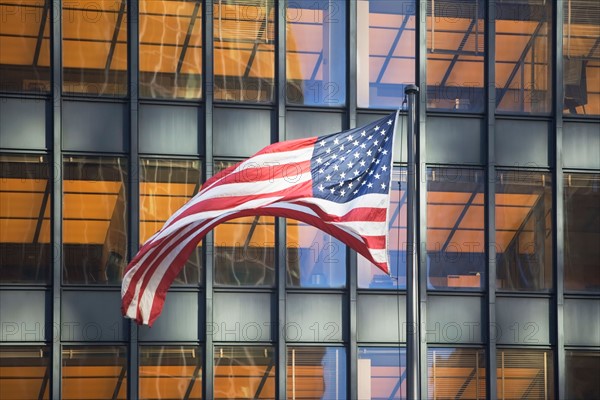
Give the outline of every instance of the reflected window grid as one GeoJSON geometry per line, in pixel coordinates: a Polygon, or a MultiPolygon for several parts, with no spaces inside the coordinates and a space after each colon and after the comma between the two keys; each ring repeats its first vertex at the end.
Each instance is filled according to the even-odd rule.
{"type": "Polygon", "coordinates": [[[214,29],[214,99],[218,101],[239,102],[269,103],[273,101],[274,91],[274,77],[275,21],[276,10],[274,6],[274,0],[250,0],[245,2],[215,2],[213,7],[214,29]]]}
{"type": "Polygon", "coordinates": [[[509,0],[502,0],[497,2],[495,71],[496,79],[496,103],[498,112],[503,112],[533,114],[548,114],[551,110],[552,92],[551,88],[552,76],[552,9],[554,2],[541,2],[533,0],[527,0],[516,2],[509,0]]]}
{"type": "Polygon", "coordinates": [[[95,399],[127,399],[127,354],[125,346],[63,346],[62,355],[62,398],[76,400],[89,398],[89,394],[93,393],[95,399]]]}
{"type": "Polygon", "coordinates": [[[50,2],[39,0],[12,0],[1,5],[2,22],[0,26],[0,92],[16,92],[38,94],[47,94],[50,90],[50,2]]]}
{"type": "Polygon", "coordinates": [[[22,155],[0,154],[0,283],[14,283],[43,284],[49,282],[51,267],[50,219],[51,205],[51,195],[50,166],[47,155],[22,155]]]}
{"type": "Polygon", "coordinates": [[[600,40],[600,26],[597,21],[600,13],[600,4],[593,0],[571,0],[564,3],[563,40],[563,65],[564,91],[563,108],[565,113],[571,115],[600,115],[600,48],[598,44],[600,40]]]}
{"type": "Polygon", "coordinates": [[[216,346],[214,356],[214,399],[275,399],[275,375],[276,371],[274,349],[270,346],[216,346]]]}
{"type": "Polygon", "coordinates": [[[104,285],[119,285],[127,263],[127,193],[126,189],[127,175],[127,163],[124,158],[109,157],[64,156],[63,164],[63,282],[67,284],[104,285]]]}
{"type": "Polygon", "coordinates": [[[415,79],[415,16],[416,8],[415,1],[359,0],[357,6],[357,92],[358,108],[395,108],[400,107],[404,98],[404,89],[407,84],[414,83],[415,79]]]}
{"type": "Polygon", "coordinates": [[[498,290],[519,291],[550,291],[553,285],[552,272],[553,268],[552,255],[553,240],[552,213],[552,185],[550,173],[521,170],[516,171],[497,171],[496,184],[496,236],[495,245],[497,257],[497,286],[498,290]]]}
{"type": "Polygon", "coordinates": [[[600,213],[600,174],[564,173],[564,216],[565,220],[564,227],[564,283],[565,291],[572,292],[585,292],[596,293],[600,292],[600,248],[600,225],[597,220],[600,213]]]}
{"type": "Polygon", "coordinates": [[[35,346],[27,345],[29,346],[0,346],[0,398],[5,399],[41,399],[46,400],[50,398],[51,373],[49,348],[45,347],[35,346]]]}
{"type": "Polygon", "coordinates": [[[543,399],[554,400],[554,392],[553,352],[549,350],[507,349],[497,349],[497,397],[509,399],[514,398],[524,398],[543,399]]]}
{"type": "Polygon", "coordinates": [[[141,400],[183,398],[193,400],[202,400],[202,349],[197,346],[140,346],[139,385],[139,395],[141,400]]]}
{"type": "Polygon", "coordinates": [[[287,219],[286,231],[287,249],[287,287],[318,288],[342,288],[346,286],[346,246],[340,241],[318,229],[299,221],[287,219]]]}
{"type": "Polygon", "coordinates": [[[82,94],[90,96],[101,96],[122,97],[127,95],[127,70],[128,66],[127,53],[127,0],[84,0],[80,2],[63,2],[62,17],[62,43],[63,93],[68,94],[82,94]]]}
{"type": "Polygon", "coordinates": [[[406,398],[406,350],[401,348],[387,347],[362,347],[358,348],[357,373],[358,392],[361,399],[396,399],[400,400],[406,398]]]}
{"type": "Polygon", "coordinates": [[[479,169],[435,167],[429,167],[427,171],[427,250],[428,290],[482,290],[485,286],[486,272],[484,230],[484,171],[479,169]]]}
{"type": "Polygon", "coordinates": [[[600,385],[597,377],[600,376],[600,351],[586,350],[567,350],[565,359],[566,383],[566,398],[574,400],[583,400],[600,398],[600,385]]]}
{"type": "Polygon", "coordinates": [[[428,380],[428,391],[430,399],[439,399],[443,400],[458,399],[482,399],[486,398],[485,351],[481,349],[459,348],[429,348],[427,352],[428,380]]]}
{"type": "Polygon", "coordinates": [[[346,65],[343,61],[346,57],[346,12],[347,2],[343,0],[300,0],[287,3],[286,40],[287,100],[288,104],[296,104],[340,107],[345,105],[346,90],[345,86],[346,76],[346,65]]]}
{"type": "Polygon", "coordinates": [[[140,2],[139,27],[140,36],[139,57],[140,71],[139,80],[141,97],[172,99],[197,99],[201,98],[202,80],[202,4],[201,0],[189,1],[144,0],[140,2]]]}
{"type": "Polygon", "coordinates": [[[484,89],[485,23],[484,19],[485,11],[485,0],[472,0],[455,4],[449,2],[428,0],[427,35],[427,87],[428,109],[461,112],[482,112],[484,108],[485,93],[484,89]]]}
{"type": "Polygon", "coordinates": [[[346,349],[341,347],[288,347],[287,356],[287,397],[299,399],[307,398],[314,399],[343,400],[347,399],[346,388],[347,388],[346,349]]]}

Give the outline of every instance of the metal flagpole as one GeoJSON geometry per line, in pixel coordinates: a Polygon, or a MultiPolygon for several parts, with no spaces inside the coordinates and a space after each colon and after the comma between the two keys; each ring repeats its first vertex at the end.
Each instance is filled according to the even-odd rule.
{"type": "Polygon", "coordinates": [[[407,122],[408,126],[407,133],[407,153],[408,157],[407,192],[407,319],[407,399],[416,400],[421,399],[420,392],[420,332],[418,271],[420,246],[417,242],[417,225],[419,220],[417,211],[418,199],[417,192],[418,178],[418,168],[416,130],[416,107],[419,88],[415,85],[409,85],[404,89],[408,99],[407,122]]]}

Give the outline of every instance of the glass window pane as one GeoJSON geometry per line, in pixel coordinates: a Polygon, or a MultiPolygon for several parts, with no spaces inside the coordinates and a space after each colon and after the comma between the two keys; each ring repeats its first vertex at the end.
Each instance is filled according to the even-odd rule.
{"type": "Polygon", "coordinates": [[[77,2],[63,2],[62,31],[63,89],[63,93],[82,94],[93,96],[127,96],[127,13],[126,0],[82,0],[77,2]]]}
{"type": "Polygon", "coordinates": [[[298,221],[287,219],[286,236],[287,244],[287,285],[293,287],[306,287],[337,288],[346,287],[346,247],[343,243],[324,232],[314,227],[298,221]]]}
{"type": "Polygon", "coordinates": [[[197,346],[141,346],[140,351],[139,382],[139,398],[148,400],[163,399],[184,399],[197,400],[202,399],[202,357],[201,348],[197,346]]]}
{"type": "Polygon", "coordinates": [[[484,88],[484,59],[485,51],[484,36],[485,26],[484,19],[485,9],[485,0],[469,0],[454,4],[442,1],[428,0],[427,34],[427,97],[429,109],[452,110],[458,112],[482,112],[484,108],[485,93],[484,88]]]}
{"type": "Polygon", "coordinates": [[[12,0],[0,5],[1,22],[0,27],[0,92],[22,92],[45,93],[49,92],[50,88],[50,2],[42,0],[12,0]]]}
{"type": "Polygon", "coordinates": [[[63,346],[62,357],[62,399],[66,400],[105,399],[127,399],[127,355],[125,346],[63,346]]]}
{"type": "Polygon", "coordinates": [[[430,348],[427,353],[428,375],[428,395],[429,399],[449,400],[460,399],[484,399],[486,395],[485,360],[485,351],[481,349],[457,348],[430,348]]]}
{"type": "Polygon", "coordinates": [[[270,346],[252,347],[232,346],[226,347],[216,346],[214,357],[214,399],[275,399],[275,360],[274,349],[270,346]]]}
{"type": "Polygon", "coordinates": [[[428,289],[478,290],[484,287],[486,272],[484,232],[484,174],[482,170],[437,167],[427,169],[427,251],[428,289]]]}
{"type": "Polygon", "coordinates": [[[600,375],[600,351],[573,350],[574,351],[566,351],[565,365],[566,379],[566,398],[573,400],[577,400],[600,399],[600,385],[598,378],[600,375]]]}
{"type": "Polygon", "coordinates": [[[346,0],[297,0],[287,3],[286,41],[287,97],[287,103],[292,104],[316,105],[325,106],[341,106],[345,105],[346,90],[345,86],[346,74],[346,0]]]}
{"type": "Polygon", "coordinates": [[[600,174],[586,174],[566,173],[564,190],[565,224],[564,279],[565,291],[576,291],[600,292],[600,237],[600,225],[597,220],[600,213],[600,174]]]}
{"type": "Polygon", "coordinates": [[[390,269],[391,275],[388,275],[368,261],[360,255],[358,255],[358,264],[357,268],[359,288],[384,289],[406,289],[406,248],[407,238],[406,189],[407,171],[405,167],[394,169],[393,180],[389,213],[390,225],[388,244],[390,263],[390,269]]]}
{"type": "Polygon", "coordinates": [[[275,24],[274,19],[276,12],[274,5],[274,0],[248,0],[243,2],[237,1],[223,1],[215,2],[213,7],[214,29],[214,100],[240,102],[272,102],[274,89],[274,66],[275,24]]]}
{"type": "Polygon", "coordinates": [[[0,346],[0,399],[49,399],[49,392],[51,377],[49,365],[49,349],[45,347],[33,346],[0,346]]]}
{"type": "MultiPolygon", "coordinates": [[[[200,182],[200,163],[196,160],[162,160],[145,158],[141,160],[140,177],[140,245],[161,229],[167,219],[188,201],[198,191],[200,182]]],[[[184,265],[173,284],[196,284],[201,281],[202,255],[201,242],[184,265]]]]}
{"type": "Polygon", "coordinates": [[[121,280],[127,261],[127,212],[126,175],[127,163],[125,159],[116,157],[78,157],[66,156],[64,160],[63,179],[63,282],[71,284],[118,284],[121,280]]]}
{"type": "Polygon", "coordinates": [[[347,399],[346,390],[347,385],[346,356],[346,348],[336,347],[289,347],[287,357],[287,399],[316,399],[343,400],[347,399]]]}
{"type": "Polygon", "coordinates": [[[0,283],[45,283],[49,281],[51,266],[50,219],[52,186],[50,180],[50,168],[47,157],[43,155],[20,155],[2,154],[0,158],[0,283]]]}
{"type": "Polygon", "coordinates": [[[551,112],[552,88],[552,6],[555,2],[549,1],[527,0],[496,0],[496,61],[495,65],[496,73],[496,100],[497,110],[501,112],[534,113],[547,113],[551,112]]]}
{"type": "Polygon", "coordinates": [[[564,104],[564,113],[575,114],[600,115],[600,26],[598,19],[600,12],[600,3],[595,0],[570,0],[564,3],[563,52],[564,104]]]}
{"type": "Polygon", "coordinates": [[[553,351],[547,350],[507,349],[508,350],[498,349],[497,354],[497,396],[501,399],[531,399],[550,400],[554,399],[554,383],[553,360],[553,351]]]}
{"type": "Polygon", "coordinates": [[[358,0],[357,7],[357,97],[359,107],[388,108],[400,108],[404,97],[404,89],[407,84],[414,83],[415,79],[415,20],[416,0],[400,0],[396,1],[382,0],[358,0]]]}
{"type": "Polygon", "coordinates": [[[406,399],[406,350],[398,348],[360,347],[358,353],[358,365],[357,369],[358,381],[358,394],[360,399],[406,399]]]}
{"type": "Polygon", "coordinates": [[[197,99],[201,97],[202,78],[202,5],[200,0],[188,1],[141,0],[139,18],[140,92],[140,97],[161,98],[197,99]]]}
{"type": "MultiPolygon", "coordinates": [[[[214,261],[215,269],[214,273],[216,285],[231,286],[273,286],[275,282],[275,218],[262,216],[249,216],[230,220],[220,224],[214,229],[214,237],[215,257],[214,261]]],[[[236,163],[228,161],[217,161],[214,170],[215,174],[236,163]]]]}
{"type": "Polygon", "coordinates": [[[552,289],[552,250],[553,238],[552,215],[552,188],[551,175],[547,173],[519,170],[517,171],[498,171],[496,179],[496,237],[495,244],[497,255],[497,288],[501,290],[523,291],[548,290],[552,289]]]}

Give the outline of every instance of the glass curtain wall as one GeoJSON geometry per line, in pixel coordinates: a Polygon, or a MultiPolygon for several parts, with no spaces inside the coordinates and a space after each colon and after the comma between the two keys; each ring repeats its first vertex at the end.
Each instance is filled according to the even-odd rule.
{"type": "Polygon", "coordinates": [[[188,99],[192,100],[201,98],[202,75],[202,1],[190,1],[141,0],[139,5],[140,9],[139,14],[139,80],[140,86],[139,93],[140,97],[163,99],[188,99]]]}
{"type": "Polygon", "coordinates": [[[495,55],[496,81],[496,103],[498,112],[533,114],[546,114],[551,111],[552,97],[552,28],[553,24],[552,15],[554,1],[526,0],[497,0],[496,5],[496,51],[495,55]]]}
{"type": "Polygon", "coordinates": [[[485,353],[483,349],[465,348],[429,348],[427,352],[428,382],[428,399],[483,399],[486,397],[485,360],[485,353]]]}
{"type": "Polygon", "coordinates": [[[62,35],[63,93],[68,94],[77,94],[89,96],[100,96],[123,97],[128,94],[127,73],[128,64],[127,55],[127,0],[83,0],[82,1],[62,3],[62,35]]]}
{"type": "Polygon", "coordinates": [[[0,6],[1,10],[0,39],[0,92],[12,92],[42,94],[47,94],[50,90],[50,2],[42,0],[11,0],[2,2],[0,6]]]}
{"type": "Polygon", "coordinates": [[[361,108],[395,108],[400,107],[404,98],[404,87],[408,84],[415,82],[415,27],[416,3],[411,0],[390,1],[386,0],[357,0],[357,105],[361,108]]]}
{"type": "Polygon", "coordinates": [[[497,354],[497,395],[499,399],[546,399],[551,400],[555,398],[554,391],[553,351],[547,350],[511,349],[498,349],[497,354]]]}
{"type": "Polygon", "coordinates": [[[428,289],[433,290],[482,290],[486,279],[484,229],[484,179],[483,170],[463,168],[429,167],[427,173],[427,263],[428,289]]]}
{"type": "Polygon", "coordinates": [[[275,358],[272,346],[216,346],[214,356],[214,399],[275,399],[275,358]]]}
{"type": "Polygon", "coordinates": [[[361,347],[358,351],[357,369],[358,387],[358,394],[360,399],[396,399],[400,400],[406,398],[406,350],[401,348],[385,347],[361,347]]]}
{"type": "Polygon", "coordinates": [[[15,154],[0,154],[0,284],[12,283],[29,284],[44,284],[48,282],[51,275],[51,261],[50,221],[51,199],[50,165],[47,155],[15,154]]]}
{"type": "Polygon", "coordinates": [[[565,268],[565,290],[572,292],[583,292],[600,293],[600,249],[600,223],[598,223],[598,215],[600,215],[600,174],[565,173],[564,191],[565,219],[565,268]]]}
{"type": "Polygon", "coordinates": [[[127,263],[127,226],[126,159],[118,157],[66,156],[63,161],[63,256],[63,283],[91,285],[119,285],[127,263]]]}
{"type": "Polygon", "coordinates": [[[50,366],[50,355],[49,348],[44,346],[0,346],[0,399],[34,399],[47,400],[49,399],[51,375],[50,366]]]}
{"type": "Polygon", "coordinates": [[[552,185],[550,173],[521,170],[498,171],[496,179],[496,239],[495,243],[497,258],[497,286],[498,290],[519,291],[549,291],[553,288],[552,267],[553,230],[552,225],[552,185]]]}
{"type": "Polygon", "coordinates": [[[103,399],[127,399],[127,354],[125,346],[63,346],[62,355],[62,399],[68,400],[103,399]]]}
{"type": "Polygon", "coordinates": [[[214,1],[213,11],[214,37],[214,99],[219,101],[236,102],[267,103],[273,102],[274,90],[274,69],[275,24],[274,20],[276,13],[274,0],[249,0],[245,1],[231,0],[214,1]]]}
{"type": "Polygon", "coordinates": [[[202,399],[202,349],[197,346],[142,346],[140,350],[139,383],[139,400],[168,399],[181,399],[198,400],[202,399]]]}
{"type": "MultiPolygon", "coordinates": [[[[340,0],[214,0],[209,11],[201,0],[140,0],[138,15],[128,15],[127,0],[62,1],[61,37],[53,42],[61,61],[62,87],[51,87],[52,0],[4,0],[0,5],[0,306],[0,325],[6,328],[5,306],[18,313],[21,304],[13,299],[43,298],[37,312],[22,312],[30,320],[7,340],[6,329],[0,332],[0,398],[50,398],[60,379],[63,399],[126,398],[129,380],[139,384],[138,398],[277,398],[277,380],[285,381],[289,398],[348,399],[356,386],[360,398],[405,398],[406,354],[398,339],[363,340],[345,324],[362,317],[352,306],[353,299],[400,304],[404,302],[406,239],[405,168],[398,167],[392,194],[390,240],[392,275],[387,276],[358,256],[358,276],[349,275],[352,260],[342,243],[306,224],[286,220],[286,263],[277,264],[276,219],[248,217],[227,221],[214,229],[214,249],[199,248],[176,279],[178,298],[198,311],[200,333],[185,342],[157,323],[148,342],[141,329],[138,359],[132,359],[127,346],[137,342],[127,334],[109,343],[62,341],[48,333],[38,342],[28,341],[31,325],[52,331],[53,325],[84,322],[51,319],[73,292],[97,307],[98,315],[110,314],[121,328],[118,306],[110,309],[97,299],[119,299],[118,288],[127,263],[129,234],[138,232],[142,243],[180,206],[199,190],[202,172],[197,150],[127,159],[138,149],[101,153],[84,139],[70,143],[75,133],[61,135],[67,124],[52,125],[54,115],[69,120],[65,102],[123,109],[122,139],[128,143],[136,106],[177,115],[183,109],[195,111],[196,140],[210,146],[211,136],[229,134],[204,122],[218,114],[201,103],[214,98],[217,109],[264,111],[272,132],[293,113],[306,115],[307,124],[338,118],[341,126],[402,105],[404,86],[416,81],[416,31],[425,30],[427,43],[426,75],[429,119],[447,118],[448,125],[481,119],[485,109],[484,58],[489,55],[494,63],[498,120],[555,126],[564,117],[565,144],[592,125],[592,135],[600,110],[599,2],[590,0],[563,0],[563,21],[553,21],[556,2],[537,0],[497,0],[495,49],[484,48],[486,0],[428,0],[422,20],[416,17],[417,1],[358,0],[354,3],[340,0]],[[302,322],[305,334],[281,344],[239,342],[204,345],[203,311],[214,294],[235,298],[269,299],[259,311],[272,317],[279,305],[286,307],[284,317],[302,322]],[[557,22],[563,24],[562,51],[564,97],[559,119],[553,112],[554,35],[557,22]],[[339,328],[330,343],[310,342],[315,321],[324,309],[340,321],[320,324],[339,328]],[[204,272],[202,252],[213,251],[214,292],[198,288],[204,272]],[[214,52],[207,54],[203,44],[204,15],[212,19],[214,52]],[[40,101],[43,117],[13,118],[13,110],[37,111],[20,103],[40,101]],[[139,27],[139,53],[127,54],[133,26],[139,27]],[[53,191],[53,165],[62,164],[62,189],[53,191]],[[129,99],[131,78],[139,78],[139,105],[129,99]],[[41,141],[15,146],[9,139],[39,134],[41,141]],[[128,179],[139,179],[139,198],[130,198],[128,179]],[[280,56],[286,59],[286,77],[274,76],[280,56]],[[53,263],[62,269],[58,288],[52,288],[53,263]],[[60,375],[51,366],[51,351],[58,348],[60,375]],[[204,77],[203,62],[214,61],[214,76],[204,77]],[[61,259],[53,259],[52,243],[62,243],[61,259]],[[139,207],[139,221],[128,221],[130,207],[139,207]],[[214,82],[214,93],[201,92],[206,79],[214,82]],[[62,220],[54,221],[51,208],[62,207],[62,220]],[[356,5],[357,21],[350,21],[348,4],[356,5]],[[276,32],[286,28],[286,43],[278,43],[276,32]],[[285,274],[285,288],[276,287],[278,273],[285,274]],[[202,393],[210,374],[213,393],[202,393]],[[286,353],[283,369],[278,367],[279,350],[286,353]],[[138,373],[128,377],[128,363],[134,363],[138,373]],[[357,104],[347,95],[356,84],[357,104]],[[357,59],[349,59],[355,38],[357,59]],[[140,69],[128,70],[131,56],[140,69]],[[293,309],[299,303],[319,306],[293,309]],[[274,108],[283,99],[287,108],[274,108]],[[52,161],[49,151],[61,156],[52,161]]],[[[471,166],[457,151],[456,161],[426,168],[426,251],[427,287],[435,300],[449,298],[486,305],[485,204],[495,204],[496,280],[498,296],[548,304],[548,343],[509,348],[498,346],[496,360],[488,360],[482,344],[430,344],[425,358],[429,398],[485,398],[487,365],[495,365],[497,398],[556,398],[564,374],[567,398],[600,398],[595,379],[599,372],[599,345],[590,334],[588,342],[557,347],[555,333],[568,337],[573,327],[557,326],[554,287],[564,278],[565,302],[595,302],[600,291],[600,224],[600,175],[596,167],[564,166],[564,181],[554,182],[554,167],[562,178],[562,164],[524,172],[506,163],[497,170],[494,199],[485,198],[484,168],[471,166]],[[564,246],[564,277],[553,276],[557,246],[564,246]],[[564,215],[564,243],[553,243],[555,217],[564,215]],[[551,193],[564,185],[564,210],[556,210],[551,193]],[[553,364],[566,352],[566,365],[553,364]]],[[[245,153],[232,151],[203,161],[222,171],[245,153]]],[[[551,128],[547,137],[549,159],[563,150],[551,128]]],[[[168,119],[160,118],[155,131],[181,138],[168,119]]],[[[494,143],[506,144],[498,128],[494,143]]],[[[249,125],[244,133],[252,137],[257,129],[249,125]]],[[[97,116],[95,106],[88,107],[91,118],[97,116]]],[[[439,150],[440,143],[423,144],[439,150]]],[[[484,308],[482,320],[491,314],[484,308]]]]}
{"type": "Polygon", "coordinates": [[[563,35],[563,71],[564,93],[563,105],[564,113],[570,115],[600,115],[600,26],[598,20],[600,13],[600,4],[594,0],[568,0],[563,2],[564,6],[563,35]]]}
{"type": "Polygon", "coordinates": [[[292,104],[340,107],[345,105],[346,93],[346,64],[337,61],[346,59],[346,0],[296,0],[287,3],[286,36],[287,102],[292,104]]]}
{"type": "Polygon", "coordinates": [[[485,0],[479,0],[461,1],[429,0],[427,12],[427,89],[428,109],[461,112],[482,112],[484,108],[484,101],[485,97],[484,86],[485,24],[484,20],[485,10],[485,0]]]}
{"type": "Polygon", "coordinates": [[[338,347],[289,347],[287,353],[287,397],[291,399],[321,399],[342,400],[347,399],[346,372],[346,352],[344,348],[338,347]]]}

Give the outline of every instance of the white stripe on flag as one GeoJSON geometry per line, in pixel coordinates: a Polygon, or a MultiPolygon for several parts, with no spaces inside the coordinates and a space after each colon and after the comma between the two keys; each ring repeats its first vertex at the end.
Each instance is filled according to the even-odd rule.
{"type": "Polygon", "coordinates": [[[186,204],[169,218],[165,224],[166,226],[189,208],[203,201],[222,197],[247,196],[250,191],[256,195],[261,195],[283,190],[307,181],[311,179],[311,171],[305,171],[292,179],[293,178],[280,178],[269,181],[250,182],[238,183],[228,183],[213,187],[209,192],[200,192],[186,204]]]}
{"type": "MultiPolygon", "coordinates": [[[[165,225],[162,230],[158,232],[152,240],[158,240],[189,224],[203,221],[224,214],[229,215],[232,213],[250,209],[254,209],[259,208],[277,201],[281,199],[281,195],[277,197],[266,197],[253,200],[249,200],[235,207],[203,212],[195,213],[185,217],[169,225],[165,225]]],[[[145,243],[149,244],[150,240],[145,243]]]]}
{"type": "Polygon", "coordinates": [[[366,194],[348,202],[344,203],[339,203],[324,199],[312,197],[296,200],[316,205],[322,210],[326,210],[327,214],[335,215],[340,217],[345,215],[354,209],[363,207],[388,209],[387,199],[387,194],[380,194],[374,193],[372,194],[366,194]]]}
{"type": "Polygon", "coordinates": [[[220,184],[223,179],[227,178],[230,174],[239,172],[251,168],[271,166],[276,166],[284,164],[291,164],[311,160],[314,149],[313,145],[306,146],[308,147],[295,150],[261,154],[261,155],[252,157],[249,159],[243,161],[229,174],[220,178],[208,187],[204,188],[201,192],[215,186],[220,184]]]}

